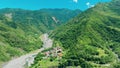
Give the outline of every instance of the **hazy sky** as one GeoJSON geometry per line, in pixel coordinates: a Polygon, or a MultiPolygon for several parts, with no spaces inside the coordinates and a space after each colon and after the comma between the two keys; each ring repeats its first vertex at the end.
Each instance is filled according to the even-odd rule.
{"type": "Polygon", "coordinates": [[[96,3],[101,2],[106,2],[111,0],[0,0],[0,8],[17,8],[28,9],[37,10],[43,8],[64,8],[75,9],[79,9],[84,10],[88,8],[89,7],[93,7],[96,3]]]}

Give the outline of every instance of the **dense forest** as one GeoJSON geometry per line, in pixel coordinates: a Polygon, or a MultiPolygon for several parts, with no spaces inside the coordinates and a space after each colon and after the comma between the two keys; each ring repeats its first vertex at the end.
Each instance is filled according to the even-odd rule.
{"type": "Polygon", "coordinates": [[[6,8],[4,9],[0,9],[0,62],[4,62],[9,60],[13,57],[16,57],[29,52],[37,49],[41,48],[42,44],[41,40],[40,39],[40,35],[54,29],[55,28],[63,24],[67,21],[81,12],[80,10],[76,10],[62,9],[48,9],[34,10],[30,10],[16,9],[6,8]],[[55,15],[58,14],[59,16],[55,15]],[[53,13],[56,12],[56,14],[53,13]]]}
{"type": "MultiPolygon", "coordinates": [[[[61,60],[58,60],[58,66],[56,67],[53,66],[53,68],[71,68],[69,67],[75,68],[73,67],[82,68],[120,68],[120,12],[120,0],[112,0],[111,2],[107,3],[100,3],[96,5],[96,6],[85,11],[81,13],[77,16],[74,18],[70,20],[64,25],[61,26],[53,31],[50,36],[54,41],[54,46],[60,46],[63,50],[64,52],[61,60]]],[[[35,64],[32,65],[31,68],[38,68],[42,65],[41,61],[47,61],[40,58],[44,56],[40,54],[38,54],[38,55],[35,59],[35,64]]],[[[52,62],[57,63],[55,58],[52,62]]],[[[46,63],[47,65],[47,62],[46,63]]]]}

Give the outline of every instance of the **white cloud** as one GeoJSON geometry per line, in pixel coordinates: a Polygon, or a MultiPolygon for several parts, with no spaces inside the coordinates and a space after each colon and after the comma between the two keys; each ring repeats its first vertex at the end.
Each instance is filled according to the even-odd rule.
{"type": "Polygon", "coordinates": [[[73,0],[73,2],[78,3],[78,0],[73,0]]]}
{"type": "Polygon", "coordinates": [[[96,6],[94,5],[89,2],[88,2],[86,4],[88,7],[89,8],[96,6]]]}
{"type": "Polygon", "coordinates": [[[90,2],[87,2],[86,5],[89,6],[90,4],[90,2]]]}
{"type": "Polygon", "coordinates": [[[91,7],[94,7],[96,5],[91,5],[91,7]]]}

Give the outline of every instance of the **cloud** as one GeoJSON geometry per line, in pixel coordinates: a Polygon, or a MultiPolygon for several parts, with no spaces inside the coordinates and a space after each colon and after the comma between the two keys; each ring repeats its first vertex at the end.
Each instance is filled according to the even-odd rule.
{"type": "Polygon", "coordinates": [[[94,5],[89,2],[88,2],[86,4],[88,7],[89,8],[96,6],[94,5]]]}
{"type": "Polygon", "coordinates": [[[89,6],[90,4],[90,2],[87,2],[86,5],[89,6]]]}
{"type": "Polygon", "coordinates": [[[96,5],[91,5],[91,7],[94,7],[96,5]]]}
{"type": "Polygon", "coordinates": [[[74,3],[78,3],[78,0],[73,0],[74,3]]]}

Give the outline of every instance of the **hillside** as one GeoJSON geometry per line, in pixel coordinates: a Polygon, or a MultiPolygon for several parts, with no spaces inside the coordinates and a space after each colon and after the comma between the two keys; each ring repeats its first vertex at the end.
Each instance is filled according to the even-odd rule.
{"type": "MultiPolygon", "coordinates": [[[[81,12],[80,10],[76,10],[62,9],[47,9],[33,10],[28,10],[18,9],[4,8],[6,9],[1,9],[0,12],[1,15],[6,15],[8,17],[12,18],[12,19],[15,23],[19,23],[24,25],[24,26],[28,26],[29,23],[29,26],[33,25],[37,26],[35,27],[38,28],[43,32],[47,32],[45,31],[53,29],[69,20],[77,15],[81,12]]],[[[23,27],[21,28],[25,29],[23,27]]]]}
{"type": "MultiPolygon", "coordinates": [[[[5,61],[7,61],[11,59],[11,57],[16,57],[34,50],[39,49],[42,45],[42,43],[39,37],[40,37],[40,35],[54,29],[60,25],[61,25],[67,21],[69,19],[70,19],[79,13],[81,12],[78,12],[74,14],[74,12],[77,12],[72,10],[68,10],[70,13],[68,15],[73,13],[73,15],[68,18],[68,16],[66,17],[63,16],[64,14],[65,13],[66,15],[65,11],[62,16],[62,14],[62,13],[59,14],[60,11],[66,10],[64,9],[59,9],[59,12],[58,12],[59,16],[63,17],[65,20],[60,19],[60,20],[55,17],[57,16],[55,16],[51,13],[49,12],[52,10],[47,9],[50,11],[44,10],[45,11],[40,10],[36,10],[34,11],[30,10],[16,9],[7,8],[5,9],[0,9],[0,62],[5,61]],[[58,21],[56,22],[55,20],[59,20],[59,23],[58,21]],[[54,17],[54,18],[52,17],[53,15],[54,17]]],[[[53,10],[56,11],[56,9],[53,10]]]]}
{"type": "MultiPolygon", "coordinates": [[[[108,3],[100,3],[95,6],[95,7],[88,9],[88,10],[83,12],[73,19],[67,22],[68,23],[64,25],[55,30],[51,33],[51,38],[55,39],[54,40],[54,46],[58,46],[62,47],[64,52],[61,60],[58,60],[59,62],[58,68],[64,68],[68,67],[69,68],[71,66],[77,68],[75,67],[86,68],[118,68],[120,67],[119,62],[120,64],[120,12],[119,14],[120,8],[120,0],[114,0],[108,3]]],[[[36,62],[38,61],[38,63],[34,64],[31,68],[37,67],[37,66],[40,67],[40,63],[41,59],[34,62],[36,62]]],[[[53,61],[51,62],[57,62],[55,61],[57,60],[53,61]]],[[[38,59],[40,58],[35,58],[38,59]]]]}

